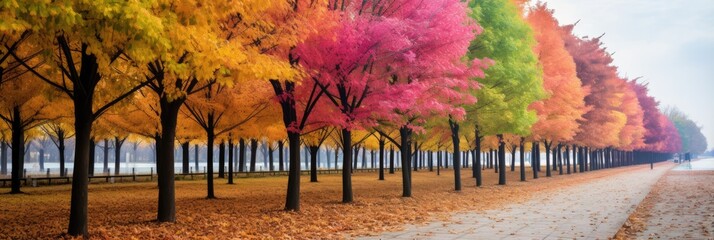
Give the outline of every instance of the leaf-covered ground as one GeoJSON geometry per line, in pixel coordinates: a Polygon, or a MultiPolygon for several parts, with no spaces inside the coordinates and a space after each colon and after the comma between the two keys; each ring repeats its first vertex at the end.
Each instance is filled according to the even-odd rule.
{"type": "Polygon", "coordinates": [[[638,206],[615,236],[616,239],[711,239],[714,234],[714,184],[714,171],[670,171],[660,179],[649,194],[638,206]]]}
{"type": "MultiPolygon", "coordinates": [[[[217,179],[215,187],[217,199],[209,200],[205,199],[206,190],[205,181],[176,181],[177,222],[172,224],[159,224],[154,222],[157,205],[157,187],[155,182],[144,183],[96,184],[89,185],[89,230],[91,238],[106,239],[201,239],[264,239],[269,238],[292,239],[325,239],[346,238],[357,235],[368,235],[399,228],[406,223],[421,223],[433,218],[444,218],[451,212],[459,211],[492,209],[503,204],[526,200],[532,194],[586,181],[628,171],[634,167],[627,167],[578,174],[566,175],[532,180],[530,171],[527,182],[518,182],[518,172],[508,172],[508,186],[496,186],[498,175],[491,169],[484,170],[484,187],[476,188],[469,169],[462,171],[464,187],[462,192],[453,192],[453,171],[445,170],[437,177],[436,172],[420,171],[413,174],[413,198],[401,198],[401,176],[399,172],[393,175],[386,174],[386,181],[377,181],[377,173],[361,173],[353,175],[353,184],[356,202],[349,204],[341,204],[341,175],[320,175],[318,183],[309,183],[309,176],[303,176],[301,190],[301,212],[283,212],[287,177],[277,177],[238,179],[236,185],[227,185],[225,179],[217,179]]],[[[21,195],[0,194],[0,238],[19,239],[41,239],[65,237],[69,214],[70,185],[34,188],[26,187],[21,195]]]]}

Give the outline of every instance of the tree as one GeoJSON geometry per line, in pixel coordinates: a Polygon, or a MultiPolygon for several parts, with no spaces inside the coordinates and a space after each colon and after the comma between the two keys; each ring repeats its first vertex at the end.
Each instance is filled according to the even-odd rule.
{"type": "MultiPolygon", "coordinates": [[[[470,43],[468,56],[470,59],[479,58],[491,58],[495,63],[485,71],[485,78],[480,80],[481,88],[473,94],[480,100],[476,104],[466,108],[469,129],[474,133],[475,151],[481,153],[481,142],[484,136],[503,134],[513,134],[523,136],[529,135],[531,125],[535,123],[537,118],[535,111],[527,109],[529,105],[543,97],[542,71],[538,64],[538,60],[533,50],[536,43],[532,30],[523,18],[518,5],[510,0],[486,0],[482,1],[469,1],[469,8],[473,10],[470,15],[483,29],[483,33],[470,43]]],[[[475,166],[474,170],[477,183],[481,183],[479,168],[475,166]]],[[[505,184],[505,172],[501,170],[499,180],[499,184],[505,184]]],[[[480,154],[477,154],[477,162],[480,162],[480,154]]],[[[500,159],[500,164],[505,163],[505,159],[500,159]]]]}
{"type": "Polygon", "coordinates": [[[58,149],[59,158],[60,166],[60,176],[66,176],[65,166],[66,158],[65,154],[66,144],[66,140],[73,137],[74,135],[71,128],[72,124],[68,118],[60,118],[49,122],[41,126],[42,131],[51,139],[53,143],[58,149]]]}
{"type": "Polygon", "coordinates": [[[190,116],[194,122],[205,131],[208,149],[207,156],[207,198],[211,199],[215,197],[213,187],[213,153],[212,149],[217,138],[239,127],[262,112],[268,105],[269,99],[269,90],[264,82],[252,81],[251,81],[232,87],[217,85],[210,85],[199,94],[190,96],[185,103],[185,115],[190,116]]]}
{"type": "Polygon", "coordinates": [[[188,96],[195,94],[215,83],[230,86],[245,79],[258,80],[294,75],[287,63],[266,55],[261,48],[254,46],[255,38],[268,42],[264,37],[273,30],[268,27],[275,26],[274,22],[262,18],[267,13],[287,11],[288,2],[282,1],[245,1],[240,4],[236,4],[230,1],[219,1],[208,4],[198,1],[187,1],[177,4],[171,4],[169,8],[160,7],[153,10],[165,20],[164,34],[171,44],[164,53],[152,59],[146,66],[149,77],[155,80],[148,86],[158,95],[161,130],[158,158],[160,162],[157,166],[159,178],[159,205],[157,219],[162,222],[175,222],[173,151],[175,142],[178,113],[188,96]]]}
{"type": "Polygon", "coordinates": [[[621,80],[617,75],[617,68],[611,64],[613,60],[600,41],[601,37],[593,38],[577,38],[572,33],[573,25],[563,26],[563,31],[566,47],[573,57],[577,67],[577,73],[584,86],[588,86],[591,91],[585,98],[585,103],[593,109],[584,115],[585,120],[581,122],[579,133],[575,137],[576,141],[582,145],[598,149],[619,145],[619,133],[627,122],[627,116],[619,109],[625,88],[621,80]]]}
{"type": "Polygon", "coordinates": [[[702,133],[700,127],[685,114],[676,108],[665,108],[664,113],[675,126],[681,139],[681,152],[688,154],[700,154],[707,150],[707,140],[702,133]]]}
{"type": "MultiPolygon", "coordinates": [[[[465,24],[465,15],[445,13],[465,13],[463,4],[456,1],[393,1],[381,2],[377,1],[370,4],[349,3],[342,5],[335,3],[329,7],[346,13],[337,19],[340,25],[334,28],[336,38],[329,35],[310,38],[296,50],[304,65],[313,72],[312,79],[339,112],[343,151],[343,202],[353,202],[349,167],[352,161],[349,151],[352,147],[352,130],[367,128],[375,124],[371,117],[374,107],[383,106],[385,116],[379,118],[391,120],[408,119],[431,110],[444,112],[457,111],[442,102],[425,100],[415,104],[409,101],[441,91],[450,93],[443,98],[456,99],[453,87],[466,88],[470,85],[457,81],[461,76],[473,73],[463,66],[469,66],[459,59],[465,50],[465,45],[473,36],[473,26],[465,24]],[[382,97],[396,98],[396,93],[409,93],[397,101],[388,101],[382,97]],[[440,85],[428,84],[438,78],[449,79],[440,85]],[[444,42],[437,37],[454,36],[444,42]],[[428,109],[418,109],[419,105],[432,107],[428,109]],[[409,107],[409,112],[399,112],[409,107]],[[377,104],[384,103],[389,106],[377,104]]],[[[402,155],[403,167],[409,167],[410,151],[405,151],[410,145],[411,123],[394,121],[393,125],[403,127],[400,144],[402,155]]],[[[410,196],[409,171],[403,171],[405,196],[410,196]]],[[[480,70],[481,65],[475,63],[475,69],[480,70]]]]}
{"type": "MultiPolygon", "coordinates": [[[[323,1],[281,1],[289,6],[287,11],[278,11],[262,16],[274,20],[280,23],[260,27],[267,33],[272,33],[263,37],[251,39],[262,39],[252,43],[258,48],[289,63],[292,71],[300,71],[300,60],[295,54],[295,48],[305,39],[314,34],[326,34],[323,30],[331,28],[333,22],[326,18],[330,14],[325,14],[328,9],[323,1]]],[[[287,134],[289,154],[289,170],[285,209],[289,211],[298,211],[300,207],[300,134],[306,123],[315,104],[322,93],[315,88],[306,96],[296,95],[296,85],[305,76],[296,74],[288,75],[272,76],[269,80],[281,109],[283,122],[287,134]],[[308,103],[301,112],[296,103],[296,97],[307,98],[308,103]]],[[[252,27],[256,24],[246,24],[246,26],[252,27]]],[[[274,69],[266,68],[269,72],[274,69]]]]}
{"type": "Polygon", "coordinates": [[[639,83],[637,78],[628,82],[630,86],[637,95],[638,102],[643,112],[643,123],[645,128],[644,139],[644,145],[637,148],[638,150],[643,149],[654,149],[650,146],[660,141],[658,133],[662,131],[662,126],[660,125],[658,103],[654,98],[648,95],[647,83],[639,83]]]}
{"type": "Polygon", "coordinates": [[[309,150],[310,154],[310,182],[317,182],[317,163],[318,152],[320,148],[330,136],[334,132],[334,128],[326,126],[311,131],[303,134],[302,138],[309,150]]]}
{"type": "Polygon", "coordinates": [[[622,100],[619,110],[624,113],[627,119],[624,127],[619,131],[619,142],[611,147],[616,147],[620,150],[631,151],[644,145],[644,137],[645,133],[644,120],[644,112],[637,97],[637,94],[626,79],[620,79],[623,91],[622,100]]]}
{"type": "MultiPolygon", "coordinates": [[[[543,70],[543,85],[548,97],[530,105],[530,109],[535,110],[538,114],[538,120],[531,128],[532,133],[531,138],[535,141],[543,141],[547,150],[551,149],[552,145],[571,142],[579,129],[579,121],[583,120],[582,116],[590,109],[585,106],[584,98],[588,93],[588,88],[583,87],[580,80],[577,76],[576,66],[573,58],[565,48],[565,44],[557,21],[553,15],[553,10],[548,9],[546,4],[540,3],[530,9],[527,19],[535,32],[535,37],[538,42],[534,50],[537,55],[543,70]]],[[[551,176],[550,169],[547,169],[547,176],[551,176]]],[[[547,151],[545,156],[550,156],[547,151]]]]}
{"type": "Polygon", "coordinates": [[[10,131],[11,135],[10,145],[12,149],[11,189],[10,193],[14,194],[18,193],[22,193],[20,189],[24,161],[25,145],[30,137],[25,132],[40,125],[46,120],[48,101],[45,95],[51,94],[47,88],[37,87],[40,83],[38,79],[32,78],[27,73],[25,76],[12,79],[7,81],[0,86],[0,90],[3,94],[0,97],[0,118],[7,126],[10,131]]]}
{"type": "Polygon", "coordinates": [[[161,34],[163,26],[160,19],[149,11],[144,3],[134,2],[95,1],[90,3],[78,2],[26,3],[35,6],[15,5],[4,11],[24,13],[32,8],[41,12],[37,14],[15,14],[16,19],[32,26],[31,32],[34,45],[40,48],[46,62],[52,65],[53,74],[45,74],[35,70],[30,63],[12,53],[14,58],[37,77],[70,97],[73,101],[74,109],[76,142],[70,220],[68,231],[70,235],[87,235],[87,192],[90,137],[92,125],[95,119],[109,108],[145,85],[148,81],[130,77],[117,72],[112,66],[120,65],[128,60],[139,63],[152,59],[154,53],[161,52],[168,43],[161,34]],[[95,95],[99,89],[104,89],[101,95],[95,95]]]}
{"type": "MultiPolygon", "coordinates": [[[[659,142],[658,145],[657,152],[662,153],[676,153],[682,151],[682,139],[675,125],[665,114],[661,113],[659,118],[662,126],[664,127],[661,133],[663,141],[659,142]]],[[[660,159],[665,161],[666,159],[660,159]]]]}

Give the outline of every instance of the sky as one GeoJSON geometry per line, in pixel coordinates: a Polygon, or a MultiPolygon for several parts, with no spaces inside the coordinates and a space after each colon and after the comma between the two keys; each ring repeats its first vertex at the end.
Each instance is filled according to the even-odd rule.
{"type": "Polygon", "coordinates": [[[574,23],[580,19],[574,30],[576,35],[596,37],[605,34],[601,40],[609,52],[613,53],[614,63],[618,67],[621,76],[632,78],[639,77],[649,83],[650,95],[655,97],[660,103],[660,107],[672,106],[678,108],[701,126],[702,130],[708,141],[708,149],[714,148],[714,0],[691,0],[683,1],[661,0],[544,0],[548,7],[555,10],[555,16],[562,25],[574,23]]]}

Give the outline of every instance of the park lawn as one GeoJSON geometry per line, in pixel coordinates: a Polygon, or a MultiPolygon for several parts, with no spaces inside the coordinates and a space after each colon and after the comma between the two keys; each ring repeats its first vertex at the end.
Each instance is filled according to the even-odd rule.
{"type": "MultiPolygon", "coordinates": [[[[225,179],[217,179],[215,187],[217,199],[205,200],[206,191],[205,180],[176,181],[176,206],[177,222],[172,224],[155,222],[158,190],[155,182],[104,184],[90,184],[89,189],[89,233],[92,238],[107,239],[194,239],[198,238],[217,239],[264,239],[268,238],[321,239],[343,238],[360,235],[368,235],[401,228],[405,223],[422,223],[432,218],[446,219],[450,213],[456,211],[493,209],[504,204],[527,200],[532,194],[599,178],[649,166],[641,165],[559,176],[556,171],[553,178],[545,178],[544,170],[539,179],[533,180],[531,171],[527,173],[528,182],[518,182],[520,172],[507,170],[508,186],[497,186],[498,176],[492,169],[484,170],[484,186],[476,188],[470,169],[462,169],[463,189],[460,193],[453,191],[453,170],[442,170],[441,175],[423,170],[413,173],[413,198],[401,198],[401,173],[385,174],[385,181],[377,181],[377,173],[357,173],[353,174],[354,204],[341,204],[341,174],[320,175],[318,183],[309,183],[309,175],[301,178],[301,212],[283,212],[287,177],[244,178],[236,179],[236,185],[227,185],[225,179]]],[[[69,216],[70,185],[22,188],[25,194],[16,195],[0,194],[0,239],[32,239],[64,237],[69,216]]]]}

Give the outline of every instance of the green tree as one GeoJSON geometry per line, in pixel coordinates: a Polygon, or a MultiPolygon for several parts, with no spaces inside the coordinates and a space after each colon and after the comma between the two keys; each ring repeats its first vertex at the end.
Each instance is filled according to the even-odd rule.
{"type": "Polygon", "coordinates": [[[706,137],[702,134],[700,125],[699,126],[685,114],[676,108],[668,108],[664,110],[664,114],[670,119],[677,129],[681,138],[682,146],[681,150],[683,153],[698,154],[702,153],[706,151],[707,145],[707,141],[706,137]]]}
{"type": "MultiPolygon", "coordinates": [[[[485,71],[485,78],[479,80],[481,88],[473,93],[479,101],[475,104],[467,107],[467,119],[464,128],[465,132],[473,132],[476,151],[475,156],[474,176],[477,180],[477,185],[481,186],[480,167],[480,143],[483,136],[492,135],[512,134],[524,136],[529,135],[531,125],[537,121],[536,112],[528,109],[529,104],[544,98],[542,74],[537,58],[533,51],[536,42],[531,28],[523,18],[518,5],[510,0],[474,0],[468,3],[473,12],[469,15],[483,28],[483,33],[470,44],[468,58],[488,58],[496,62],[485,71]]],[[[505,184],[505,158],[500,158],[499,184],[505,184]]],[[[500,140],[499,151],[505,151],[505,144],[500,140]]]]}

